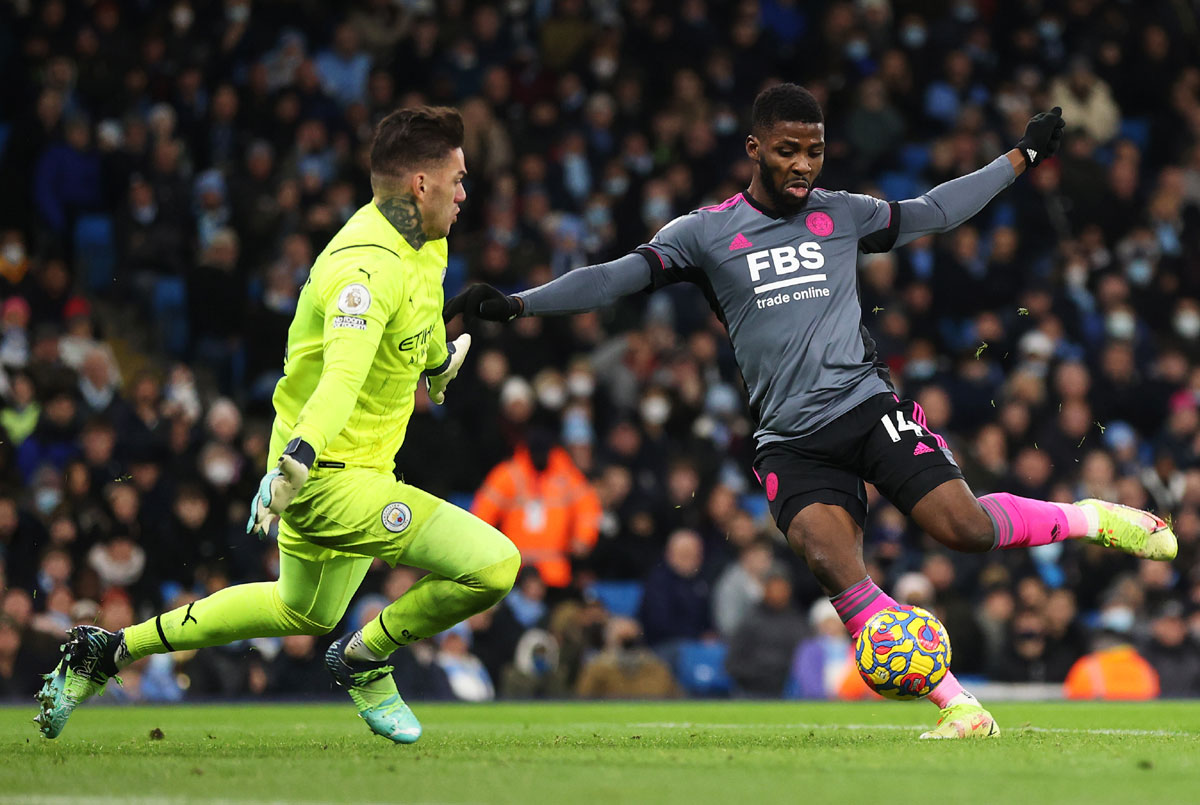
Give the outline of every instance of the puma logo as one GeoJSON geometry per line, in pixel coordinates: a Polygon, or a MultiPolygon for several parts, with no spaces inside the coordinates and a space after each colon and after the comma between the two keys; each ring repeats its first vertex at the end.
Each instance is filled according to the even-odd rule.
{"type": "Polygon", "coordinates": [[[372,275],[371,273],[360,267],[357,267],[357,270],[367,276],[368,283],[372,275]]]}
{"type": "Polygon", "coordinates": [[[193,602],[188,604],[184,619],[181,624],[181,626],[186,625],[189,620],[193,622],[198,624],[198,620],[193,616],[191,614],[192,606],[193,608],[195,602],[193,602]]]}

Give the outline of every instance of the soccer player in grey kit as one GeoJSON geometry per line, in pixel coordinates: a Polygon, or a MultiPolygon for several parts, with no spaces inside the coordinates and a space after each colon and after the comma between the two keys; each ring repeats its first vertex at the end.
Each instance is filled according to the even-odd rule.
{"type": "MultiPolygon", "coordinates": [[[[720,204],[699,209],[665,225],[649,243],[612,262],[576,269],[542,286],[509,297],[488,285],[473,285],[446,304],[445,317],[507,321],[520,316],[576,313],[605,306],[625,295],[687,280],[700,286],[728,331],[757,422],[754,470],[765,490],[774,518],[793,550],[805,560],[855,639],[871,615],[896,603],[868,577],[862,556],[862,527],[866,512],[865,479],[937,541],[959,551],[978,552],[1078,539],[1113,547],[1139,557],[1170,561],[1177,553],[1177,539],[1165,522],[1151,513],[1092,499],[1070,504],[1039,501],[1002,493],[976,497],[968,487],[944,439],[929,431],[920,405],[898,397],[862,320],[857,284],[857,253],[884,252],[931,233],[947,232],[972,217],[1021,174],[1055,153],[1064,127],[1060,108],[1033,116],[1017,146],[979,170],[938,186],[916,199],[886,202],[869,196],[815,187],[825,155],[824,114],[813,96],[799,85],[784,83],[765,90],[756,98],[745,152],[755,164],[749,188],[720,204]]],[[[996,721],[949,672],[928,697],[941,709],[938,725],[921,738],[998,737],[996,721]]]]}

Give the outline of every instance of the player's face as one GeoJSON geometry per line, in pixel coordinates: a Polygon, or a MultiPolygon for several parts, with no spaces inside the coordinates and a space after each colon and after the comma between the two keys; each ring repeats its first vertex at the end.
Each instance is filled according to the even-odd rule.
{"type": "Polygon", "coordinates": [[[751,134],[747,139],[747,153],[755,162],[761,187],[775,207],[783,211],[800,209],[807,203],[809,195],[823,166],[825,150],[824,123],[808,123],[781,121],[758,136],[751,134]]]}
{"type": "Polygon", "coordinates": [[[425,235],[431,239],[439,239],[447,236],[460,211],[460,205],[466,197],[463,181],[467,173],[462,149],[458,148],[451,152],[449,156],[425,175],[426,184],[423,196],[422,211],[425,235]]]}

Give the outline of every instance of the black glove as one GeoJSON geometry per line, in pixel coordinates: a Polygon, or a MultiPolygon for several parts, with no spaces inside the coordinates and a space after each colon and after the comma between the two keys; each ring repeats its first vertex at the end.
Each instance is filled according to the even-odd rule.
{"type": "Polygon", "coordinates": [[[1055,107],[1049,112],[1039,113],[1029,120],[1023,136],[1016,145],[1025,158],[1027,167],[1034,167],[1055,154],[1061,144],[1064,125],[1061,107],[1055,107]]]}
{"type": "Polygon", "coordinates": [[[475,284],[451,299],[446,303],[443,312],[444,321],[449,321],[455,316],[462,312],[465,324],[477,319],[501,322],[507,322],[521,314],[524,306],[521,300],[514,296],[508,296],[488,284],[475,284]]]}

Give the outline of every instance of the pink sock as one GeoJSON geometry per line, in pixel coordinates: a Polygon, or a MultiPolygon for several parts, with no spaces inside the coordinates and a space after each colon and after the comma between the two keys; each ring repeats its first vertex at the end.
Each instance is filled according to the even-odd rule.
{"type": "Polygon", "coordinates": [[[1041,501],[1020,497],[1007,493],[998,493],[981,496],[979,502],[993,523],[995,534],[994,550],[1043,545],[1070,538],[1087,536],[1089,529],[1087,518],[1083,510],[1076,505],[1041,501]]]}
{"type": "Polygon", "coordinates": [[[867,621],[879,611],[897,605],[897,602],[881,590],[868,576],[830,599],[850,635],[852,640],[856,639],[867,621]]]}
{"type": "Polygon", "coordinates": [[[947,670],[947,673],[934,689],[927,697],[940,709],[944,709],[954,697],[966,691],[951,671],[947,670]]]}
{"type": "MultiPolygon", "coordinates": [[[[869,576],[830,599],[850,634],[852,641],[856,639],[867,621],[879,611],[897,605],[897,602],[879,588],[869,576]]],[[[946,675],[929,696],[930,700],[940,708],[946,707],[949,701],[965,691],[952,672],[948,671],[946,675]]]]}

